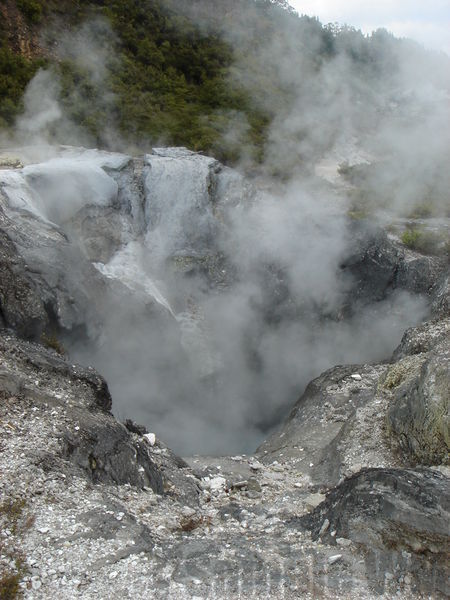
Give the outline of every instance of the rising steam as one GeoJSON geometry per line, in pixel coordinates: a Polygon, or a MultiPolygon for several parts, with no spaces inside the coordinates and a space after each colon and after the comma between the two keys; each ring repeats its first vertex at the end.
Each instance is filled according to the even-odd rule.
{"type": "MultiPolygon", "coordinates": [[[[292,100],[272,121],[261,180],[250,182],[211,159],[181,151],[157,152],[148,157],[143,172],[142,189],[132,188],[133,174],[125,156],[121,164],[92,163],[92,155],[65,154],[41,167],[27,166],[24,175],[32,196],[35,216],[57,224],[110,288],[102,297],[101,326],[88,328],[89,337],[69,335],[65,342],[75,359],[96,366],[109,382],[116,414],[142,422],[180,454],[251,452],[292,406],[311,378],[335,364],[369,362],[388,358],[406,328],[422,320],[427,312],[425,299],[399,292],[380,302],[361,305],[346,319],[341,316],[355,282],[340,267],[353,248],[347,213],[355,189],[337,173],[342,164],[374,166],[364,173],[365,188],[379,209],[402,214],[432,195],[438,210],[447,205],[450,136],[448,105],[449,81],[441,78],[441,60],[411,68],[411,53],[395,49],[395,69],[382,88],[374,86],[370,67],[359,67],[349,59],[348,47],[341,47],[332,60],[313,65],[313,59],[321,45],[312,28],[291,28],[284,37],[265,40],[256,56],[283,88],[289,87],[292,100]],[[287,174],[287,182],[269,178],[273,172],[287,174]],[[64,187],[63,201],[58,195],[59,185],[64,187]]],[[[39,71],[25,94],[25,113],[18,121],[15,142],[92,144],[86,132],[78,132],[60,106],[58,80],[48,71],[39,71]]],[[[98,23],[75,34],[69,49],[97,83],[104,81],[110,46],[95,47],[92,32],[99,29],[98,23]]],[[[253,89],[244,68],[235,69],[241,84],[253,89]]],[[[276,99],[272,90],[257,100],[269,108],[276,99]]],[[[231,136],[246,126],[244,117],[236,112],[236,129],[226,133],[231,136]]],[[[103,137],[120,145],[113,123],[103,137]]],[[[234,42],[244,36],[242,31],[224,31],[234,42]]]]}

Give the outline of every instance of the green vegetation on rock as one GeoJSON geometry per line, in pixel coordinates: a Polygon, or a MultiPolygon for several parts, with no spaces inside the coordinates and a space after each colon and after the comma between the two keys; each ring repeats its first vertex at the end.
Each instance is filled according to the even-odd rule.
{"type": "Polygon", "coordinates": [[[0,24],[0,128],[11,127],[23,108],[22,100],[23,94],[28,83],[41,65],[45,64],[42,59],[30,60],[16,53],[10,49],[2,36],[2,29],[0,24]]]}
{"type": "Polygon", "coordinates": [[[43,14],[43,10],[42,3],[38,1],[34,0],[17,0],[17,6],[19,9],[30,23],[35,24],[39,23],[41,21],[43,14]]]}
{"type": "Polygon", "coordinates": [[[424,230],[418,227],[413,227],[405,230],[401,237],[402,242],[409,248],[425,254],[443,254],[447,251],[446,248],[445,239],[439,234],[424,230]]]}

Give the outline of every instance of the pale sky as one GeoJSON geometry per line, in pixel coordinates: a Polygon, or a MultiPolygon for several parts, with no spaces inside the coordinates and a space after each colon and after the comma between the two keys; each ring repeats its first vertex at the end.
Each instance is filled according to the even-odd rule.
{"type": "Polygon", "coordinates": [[[289,0],[292,7],[300,14],[306,14],[310,16],[317,16],[323,24],[331,22],[346,23],[360,29],[365,33],[369,33],[375,29],[382,27],[393,33],[396,37],[409,37],[421,43],[426,47],[446,51],[450,56],[450,0],[289,0]]]}

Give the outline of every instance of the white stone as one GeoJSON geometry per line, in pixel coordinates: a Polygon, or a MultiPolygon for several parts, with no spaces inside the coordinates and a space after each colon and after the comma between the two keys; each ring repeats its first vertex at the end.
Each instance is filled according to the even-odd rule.
{"type": "Polygon", "coordinates": [[[350,546],[352,542],[348,539],[347,538],[337,537],[336,540],[337,545],[345,547],[350,546]]]}
{"type": "Polygon", "coordinates": [[[33,590],[38,590],[41,588],[42,584],[42,583],[38,577],[36,576],[34,577],[32,577],[31,581],[33,590]]]}
{"type": "Polygon", "coordinates": [[[351,378],[355,380],[356,381],[361,381],[362,379],[361,375],[357,373],[355,373],[351,375],[351,378]]]}
{"type": "Polygon", "coordinates": [[[328,530],[330,523],[328,519],[325,519],[323,523],[319,532],[319,537],[321,536],[328,530]]]}
{"type": "Polygon", "coordinates": [[[336,554],[338,555],[333,555],[328,558],[328,563],[331,565],[335,563],[341,559],[342,559],[342,555],[340,554],[336,554]]]}
{"type": "Polygon", "coordinates": [[[156,437],[154,433],[149,433],[142,436],[146,439],[150,446],[154,446],[156,442],[156,437]]]}
{"type": "Polygon", "coordinates": [[[224,477],[219,476],[212,478],[210,481],[210,487],[211,491],[215,492],[219,492],[224,490],[226,486],[226,480],[224,477]]]}
{"type": "Polygon", "coordinates": [[[304,501],[307,507],[312,508],[316,508],[319,504],[325,500],[325,495],[317,493],[308,496],[304,501]]]}
{"type": "Polygon", "coordinates": [[[256,471],[260,470],[263,466],[262,464],[257,461],[252,461],[254,462],[249,463],[249,466],[251,470],[256,471]]]}

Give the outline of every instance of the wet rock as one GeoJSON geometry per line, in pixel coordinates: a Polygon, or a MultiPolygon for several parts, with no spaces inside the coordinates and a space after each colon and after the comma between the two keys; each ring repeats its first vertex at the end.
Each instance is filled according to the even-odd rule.
{"type": "MultiPolygon", "coordinates": [[[[24,260],[17,251],[15,246],[4,230],[0,230],[0,321],[3,326],[12,328],[22,337],[39,340],[42,333],[48,328],[50,319],[46,309],[45,297],[51,298],[52,294],[45,284],[43,280],[37,281],[28,275],[24,260]]],[[[7,219],[0,206],[0,224],[7,219]]]]}

